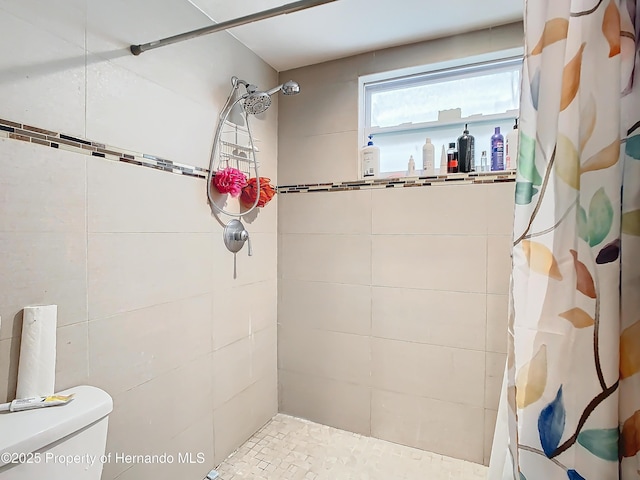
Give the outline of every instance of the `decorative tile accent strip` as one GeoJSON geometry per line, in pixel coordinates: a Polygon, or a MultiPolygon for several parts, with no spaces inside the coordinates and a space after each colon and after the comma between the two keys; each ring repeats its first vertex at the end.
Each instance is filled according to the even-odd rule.
{"type": "Polygon", "coordinates": [[[118,148],[108,146],[104,144],[28,125],[6,120],[0,118],[0,138],[10,138],[58,149],[68,150],[73,152],[150,168],[176,174],[199,178],[206,179],[209,170],[199,167],[175,162],[144,153],[125,152],[118,148]]]}
{"type": "MultiPolygon", "coordinates": [[[[176,162],[149,154],[126,151],[122,149],[44,129],[6,120],[0,118],[0,138],[10,138],[49,147],[145,167],[176,174],[205,179],[208,173],[208,169],[176,162]]],[[[414,187],[442,185],[453,182],[461,184],[516,182],[516,171],[505,171],[503,172],[482,172],[416,177],[388,178],[328,183],[321,183],[277,186],[277,194],[349,191],[367,189],[414,187]]]]}
{"type": "Polygon", "coordinates": [[[449,183],[464,184],[476,184],[510,182],[515,182],[516,178],[516,171],[501,171],[499,172],[478,172],[418,177],[384,178],[383,179],[363,180],[334,183],[290,185],[280,186],[276,189],[279,194],[285,194],[307,192],[331,192],[370,189],[415,187],[445,185],[449,183]]]}

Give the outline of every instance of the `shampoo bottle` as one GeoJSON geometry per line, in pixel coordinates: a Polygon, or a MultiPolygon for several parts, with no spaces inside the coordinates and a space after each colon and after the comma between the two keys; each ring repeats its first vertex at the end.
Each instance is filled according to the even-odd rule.
{"type": "Polygon", "coordinates": [[[408,162],[408,176],[415,176],[416,172],[415,165],[415,161],[412,155],[410,155],[410,158],[408,162]]]}
{"type": "Polygon", "coordinates": [[[431,176],[435,175],[435,147],[431,142],[431,138],[426,138],[426,142],[423,147],[423,175],[427,176],[431,176]]]}
{"type": "Polygon", "coordinates": [[[373,145],[372,135],[368,135],[369,140],[367,145],[361,151],[361,157],[363,177],[375,177],[379,176],[380,170],[380,152],[379,147],[373,145]]]}
{"type": "Polygon", "coordinates": [[[474,170],[475,166],[474,149],[475,151],[475,138],[469,134],[468,124],[465,124],[465,128],[462,135],[457,139],[458,149],[458,166],[459,172],[470,172],[474,170]]]}
{"type": "Polygon", "coordinates": [[[518,143],[518,137],[519,133],[518,128],[518,120],[516,117],[513,130],[508,133],[506,137],[505,146],[505,160],[506,164],[505,168],[508,170],[515,170],[517,167],[518,143]]]}
{"type": "Polygon", "coordinates": [[[447,173],[458,173],[459,169],[458,168],[458,153],[455,148],[456,144],[454,143],[449,143],[449,148],[447,151],[447,173]]]}
{"type": "Polygon", "coordinates": [[[500,131],[500,127],[495,127],[495,132],[491,139],[491,171],[500,171],[504,170],[504,138],[500,131]]]}

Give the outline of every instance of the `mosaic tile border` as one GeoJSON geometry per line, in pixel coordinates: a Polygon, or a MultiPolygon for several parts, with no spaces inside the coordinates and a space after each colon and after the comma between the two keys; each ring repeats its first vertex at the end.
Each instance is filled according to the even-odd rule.
{"type": "MultiPolygon", "coordinates": [[[[105,144],[7,120],[0,118],[0,138],[9,138],[49,147],[140,166],[175,174],[206,179],[208,174],[208,169],[164,159],[154,155],[130,151],[105,145],[105,144]]],[[[516,182],[516,171],[502,171],[500,172],[481,172],[428,176],[391,178],[324,183],[287,185],[277,187],[277,194],[350,191],[355,190],[444,185],[449,183],[466,184],[516,182]]]]}
{"type": "Polygon", "coordinates": [[[449,184],[478,184],[516,182],[516,171],[501,171],[499,172],[478,172],[416,177],[404,177],[327,183],[305,184],[278,186],[277,192],[280,194],[347,191],[367,189],[373,189],[413,187],[433,186],[449,184]]]}
{"type": "Polygon", "coordinates": [[[111,147],[101,143],[15,122],[5,120],[0,118],[0,138],[9,138],[49,147],[106,159],[114,161],[118,161],[171,173],[198,178],[206,179],[209,170],[203,168],[176,162],[153,155],[125,150],[115,147],[111,147]]]}

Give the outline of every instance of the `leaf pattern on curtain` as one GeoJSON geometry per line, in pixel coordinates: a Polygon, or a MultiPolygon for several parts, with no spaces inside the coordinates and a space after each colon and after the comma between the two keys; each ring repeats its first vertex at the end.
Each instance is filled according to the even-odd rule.
{"type": "Polygon", "coordinates": [[[577,282],[576,289],[588,297],[595,299],[597,296],[593,278],[587,267],[578,259],[578,255],[576,251],[570,250],[571,255],[573,256],[575,269],[577,278],[577,282]]]}
{"type": "Polygon", "coordinates": [[[640,160],[640,135],[636,135],[628,139],[626,143],[626,155],[636,160],[640,160]]]}
{"type": "Polygon", "coordinates": [[[620,347],[620,377],[623,379],[630,377],[640,372],[640,350],[638,347],[640,344],[640,320],[623,331],[621,336],[620,347]]]}
{"type": "Polygon", "coordinates": [[[594,319],[585,311],[578,307],[573,308],[558,315],[563,318],[564,318],[573,324],[574,327],[579,328],[584,328],[589,327],[594,325],[594,319]]]}
{"type": "Polygon", "coordinates": [[[618,162],[620,154],[620,139],[616,138],[612,143],[588,159],[581,167],[581,173],[584,173],[592,171],[605,169],[614,165],[618,162]]]}
{"type": "Polygon", "coordinates": [[[560,109],[564,110],[572,103],[578,92],[580,85],[583,53],[587,43],[583,43],[574,57],[566,66],[564,69],[562,81],[562,92],[560,109]]]}
{"type": "Polygon", "coordinates": [[[518,408],[523,408],[535,402],[541,398],[545,390],[547,379],[547,349],[546,345],[542,345],[538,351],[530,361],[522,367],[518,373],[516,380],[517,391],[516,400],[518,408]]]}
{"type": "Polygon", "coordinates": [[[640,161],[640,44],[640,0],[525,0],[525,58],[523,67],[517,178],[516,182],[513,263],[509,317],[509,348],[498,427],[504,429],[504,444],[494,442],[489,480],[633,480],[640,480],[640,161]],[[502,463],[494,465],[493,455],[502,463]]]}
{"type": "Polygon", "coordinates": [[[621,240],[617,239],[612,242],[606,245],[598,254],[596,258],[596,264],[604,264],[613,262],[618,260],[620,252],[620,241],[621,240]]]}
{"type": "Polygon", "coordinates": [[[621,455],[626,458],[634,457],[640,450],[640,410],[638,410],[623,423],[621,443],[622,447],[621,455]]]}
{"type": "Polygon", "coordinates": [[[541,443],[544,454],[548,457],[552,456],[559,444],[565,428],[566,418],[566,408],[565,410],[562,394],[562,386],[561,386],[554,400],[542,409],[538,418],[538,429],[541,443]]]}
{"type": "Polygon", "coordinates": [[[566,39],[570,22],[564,18],[555,18],[546,22],[543,33],[536,47],[532,50],[531,55],[537,55],[541,53],[544,48],[556,42],[566,39]]]}
{"type": "Polygon", "coordinates": [[[527,240],[523,240],[522,243],[522,247],[529,264],[530,270],[557,280],[562,280],[562,275],[558,267],[558,263],[552,252],[543,244],[527,240]]]}
{"type": "Polygon", "coordinates": [[[608,461],[617,462],[618,457],[619,432],[618,428],[612,428],[610,429],[588,430],[581,431],[578,437],[578,443],[598,457],[608,461]]]}
{"type": "Polygon", "coordinates": [[[556,158],[555,166],[557,176],[573,188],[579,191],[580,185],[580,160],[579,155],[571,140],[564,135],[560,134],[557,141],[556,158]]]}
{"type": "Polygon", "coordinates": [[[607,8],[606,8],[602,26],[602,30],[610,46],[609,58],[618,55],[621,51],[621,37],[620,14],[615,1],[611,0],[607,8]]]}

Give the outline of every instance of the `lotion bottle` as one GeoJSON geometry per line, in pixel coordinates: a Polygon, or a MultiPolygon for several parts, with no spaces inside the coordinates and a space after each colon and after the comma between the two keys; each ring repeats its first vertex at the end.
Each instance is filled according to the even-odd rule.
{"type": "Polygon", "coordinates": [[[431,138],[426,138],[426,142],[423,147],[423,175],[427,176],[431,176],[435,175],[435,147],[431,142],[431,138]]]}
{"type": "Polygon", "coordinates": [[[505,142],[505,168],[508,170],[513,170],[517,169],[518,141],[519,130],[518,129],[518,120],[516,117],[515,122],[513,129],[507,134],[505,142]]]}
{"type": "Polygon", "coordinates": [[[368,135],[369,140],[367,145],[361,151],[361,157],[363,177],[365,178],[370,177],[375,177],[379,176],[380,170],[380,152],[379,148],[373,144],[372,135],[368,135]]]}

